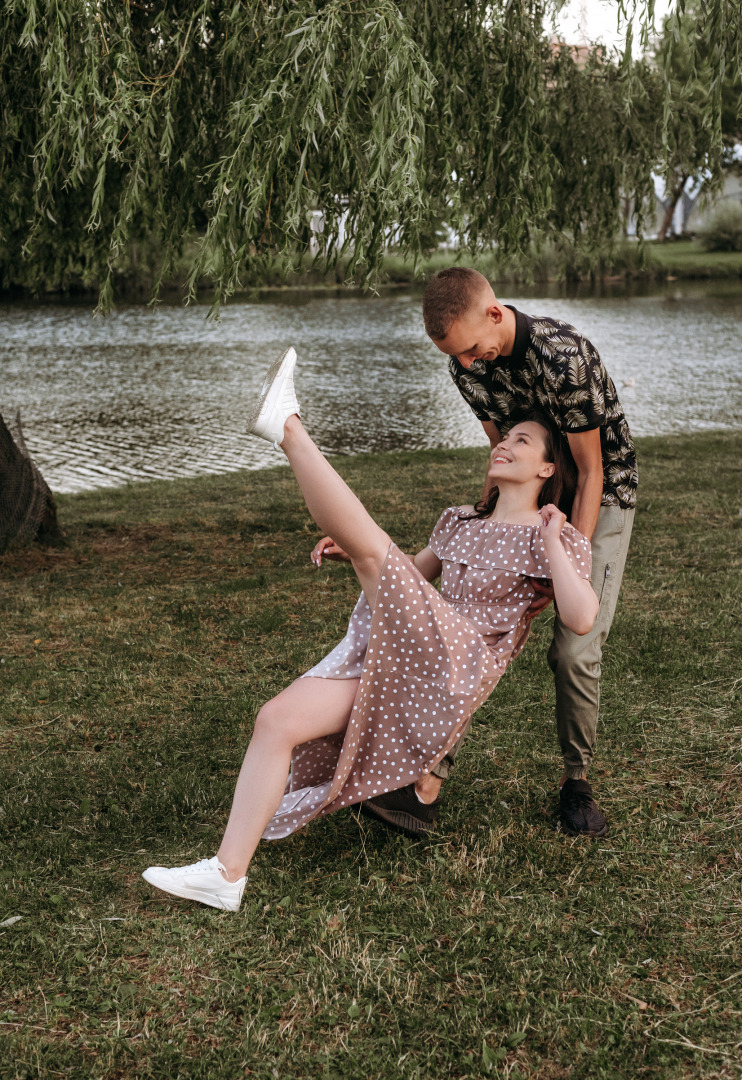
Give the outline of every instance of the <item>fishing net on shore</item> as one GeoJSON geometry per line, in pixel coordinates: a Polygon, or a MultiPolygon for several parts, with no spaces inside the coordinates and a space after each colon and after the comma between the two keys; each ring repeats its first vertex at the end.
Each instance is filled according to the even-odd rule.
{"type": "Polygon", "coordinates": [[[10,543],[25,544],[37,539],[44,543],[58,543],[63,539],[57,520],[56,504],[50,489],[30,455],[24,441],[19,410],[9,427],[0,413],[0,550],[4,550],[10,543]]]}

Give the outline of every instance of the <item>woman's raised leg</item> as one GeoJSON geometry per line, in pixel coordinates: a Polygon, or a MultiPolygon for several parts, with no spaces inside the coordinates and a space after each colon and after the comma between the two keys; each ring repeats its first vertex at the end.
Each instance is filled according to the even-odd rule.
{"type": "Polygon", "coordinates": [[[378,580],[387,556],[390,540],[388,535],[373,519],[361,502],[330,464],[305,430],[299,417],[294,414],[285,421],[282,448],[287,457],[312,516],[321,531],[331,536],[348,554],[369,603],[373,607],[378,580]]]}
{"type": "Polygon", "coordinates": [[[360,683],[359,679],[337,680],[308,677],[297,680],[262,707],[257,717],[254,730],[238,779],[228,823],[217,855],[231,881],[244,875],[265,828],[280,804],[287,780],[292,752],[295,746],[323,736],[341,733],[346,729],[360,683]]]}
{"type": "Polygon", "coordinates": [[[301,489],[310,512],[320,529],[331,536],[348,554],[369,603],[373,606],[379,576],[387,556],[390,538],[374,521],[357,498],[324,457],[301,423],[293,382],[296,352],[290,347],[270,368],[247,425],[249,432],[280,446],[286,455],[301,489]]]}

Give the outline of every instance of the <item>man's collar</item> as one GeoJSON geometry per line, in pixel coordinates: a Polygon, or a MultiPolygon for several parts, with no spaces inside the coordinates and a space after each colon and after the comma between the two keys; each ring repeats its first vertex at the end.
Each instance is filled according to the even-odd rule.
{"type": "Polygon", "coordinates": [[[512,352],[510,356],[506,357],[500,357],[497,359],[517,364],[521,363],[525,360],[530,336],[527,317],[521,312],[511,305],[505,305],[514,313],[516,321],[516,327],[515,338],[512,352]]]}

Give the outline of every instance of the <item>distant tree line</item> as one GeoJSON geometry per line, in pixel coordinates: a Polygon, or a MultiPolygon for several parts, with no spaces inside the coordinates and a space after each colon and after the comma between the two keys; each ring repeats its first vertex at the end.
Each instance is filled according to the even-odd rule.
{"type": "MultiPolygon", "coordinates": [[[[663,169],[671,184],[700,170],[717,181],[739,120],[742,7],[738,0],[684,0],[653,58],[632,62],[630,40],[621,63],[594,52],[587,60],[549,42],[548,18],[556,0],[324,0],[205,0],[182,6],[161,0],[5,0],[0,26],[0,284],[40,290],[79,284],[99,288],[103,309],[111,305],[115,275],[137,257],[156,261],[155,294],[188,241],[190,289],[205,275],[214,282],[221,302],[261,260],[279,258],[288,269],[309,246],[314,223],[325,222],[318,241],[320,259],[335,260],[342,217],[351,276],[371,281],[388,243],[413,257],[421,255],[442,219],[475,251],[496,243],[504,253],[524,251],[535,239],[566,235],[585,250],[603,248],[619,233],[627,198],[639,215],[654,203],[652,169],[663,169]]],[[[645,48],[649,46],[651,0],[637,0],[645,48]]],[[[616,0],[616,11],[628,15],[629,0],[616,0]]]]}

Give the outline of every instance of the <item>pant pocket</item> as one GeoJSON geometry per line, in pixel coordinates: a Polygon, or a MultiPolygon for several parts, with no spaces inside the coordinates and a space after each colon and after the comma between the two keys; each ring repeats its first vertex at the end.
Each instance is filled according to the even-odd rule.
{"type": "Polygon", "coordinates": [[[601,581],[599,583],[599,592],[598,599],[600,604],[602,604],[604,595],[608,596],[612,584],[613,564],[610,563],[605,566],[601,581]]]}

